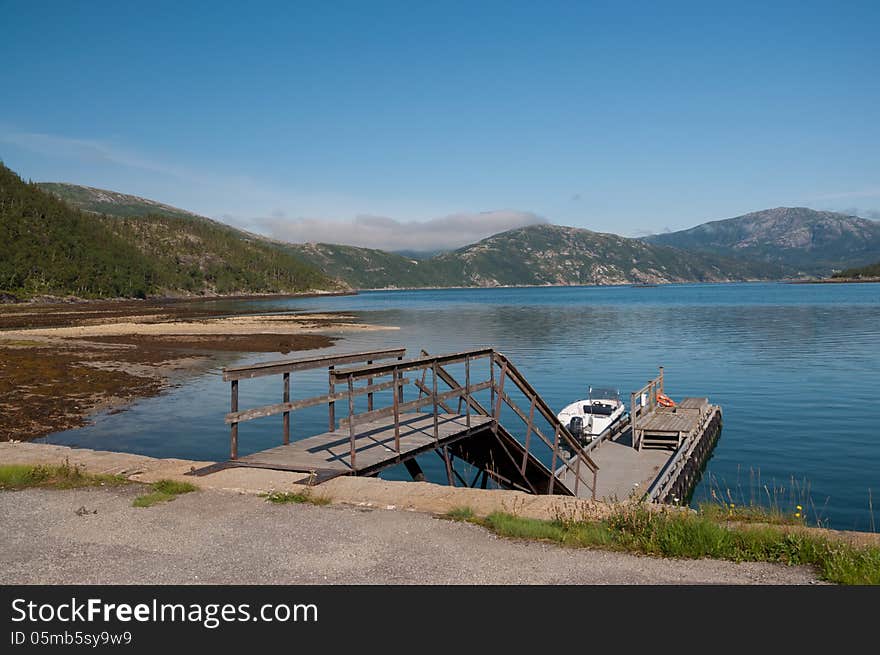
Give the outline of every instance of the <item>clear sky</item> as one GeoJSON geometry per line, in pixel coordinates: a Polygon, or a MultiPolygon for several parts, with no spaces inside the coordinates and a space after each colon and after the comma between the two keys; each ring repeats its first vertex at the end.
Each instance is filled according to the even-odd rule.
{"type": "Polygon", "coordinates": [[[880,2],[481,2],[126,2],[40,3],[0,0],[0,159],[27,179],[85,184],[149,197],[243,226],[298,240],[313,238],[397,247],[398,224],[414,221],[426,248],[443,244],[443,231],[470,238],[466,224],[487,232],[536,219],[633,236],[782,205],[801,205],[880,217],[880,2]]]}

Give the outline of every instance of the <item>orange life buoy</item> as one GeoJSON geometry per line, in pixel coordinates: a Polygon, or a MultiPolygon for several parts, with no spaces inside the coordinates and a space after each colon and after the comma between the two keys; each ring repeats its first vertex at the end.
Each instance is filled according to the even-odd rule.
{"type": "Polygon", "coordinates": [[[658,393],[656,397],[657,403],[662,406],[667,407],[674,407],[676,404],[671,398],[662,393],[658,393]]]}

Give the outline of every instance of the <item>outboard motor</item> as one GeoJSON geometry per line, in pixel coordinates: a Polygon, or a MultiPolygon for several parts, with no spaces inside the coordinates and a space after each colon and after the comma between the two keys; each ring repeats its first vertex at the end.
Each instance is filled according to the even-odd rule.
{"type": "Polygon", "coordinates": [[[580,441],[584,440],[583,439],[584,433],[584,423],[583,418],[578,416],[573,416],[570,420],[568,427],[569,431],[574,437],[580,441]]]}

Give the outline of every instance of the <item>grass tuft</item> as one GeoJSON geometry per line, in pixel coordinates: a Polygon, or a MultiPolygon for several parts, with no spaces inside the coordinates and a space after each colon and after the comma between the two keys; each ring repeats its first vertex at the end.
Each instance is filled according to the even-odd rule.
{"type": "Polygon", "coordinates": [[[275,504],[296,504],[307,503],[321,506],[331,504],[331,499],[325,496],[316,496],[309,490],[295,492],[273,492],[261,495],[269,502],[275,504]]]}
{"type": "Polygon", "coordinates": [[[153,492],[136,497],[132,503],[133,507],[150,507],[157,504],[174,500],[179,495],[195,491],[199,488],[191,483],[165,479],[152,484],[153,492]]]}
{"type": "Polygon", "coordinates": [[[17,490],[32,488],[70,489],[74,488],[100,486],[116,486],[128,484],[128,480],[121,476],[85,473],[79,466],[71,465],[68,460],[60,465],[0,465],[0,490],[17,490]]]}
{"type": "Polygon", "coordinates": [[[165,479],[157,482],[152,485],[155,491],[171,495],[178,495],[192,492],[198,489],[196,486],[191,483],[165,479]]]}
{"type": "Polygon", "coordinates": [[[451,520],[467,522],[473,520],[476,516],[472,508],[465,506],[461,507],[456,507],[448,511],[443,517],[451,520]]]}

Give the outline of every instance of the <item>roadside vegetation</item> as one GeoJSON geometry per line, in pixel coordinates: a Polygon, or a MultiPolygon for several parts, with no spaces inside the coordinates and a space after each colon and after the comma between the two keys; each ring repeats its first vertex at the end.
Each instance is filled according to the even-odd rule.
{"type": "Polygon", "coordinates": [[[151,485],[152,492],[136,497],[132,504],[135,507],[150,507],[157,504],[172,501],[179,495],[197,491],[198,488],[194,485],[186,482],[180,482],[172,480],[161,480],[151,485]]]}
{"type": "Polygon", "coordinates": [[[18,490],[30,488],[68,489],[84,487],[105,486],[118,486],[128,484],[128,480],[121,476],[88,473],[66,461],[60,465],[0,465],[0,490],[18,490]]]}
{"type": "Polygon", "coordinates": [[[604,549],[653,556],[686,559],[712,558],[737,562],[768,562],[813,567],[824,580],[841,584],[880,585],[880,548],[854,546],[773,522],[773,517],[761,518],[756,510],[750,511],[744,524],[736,520],[744,515],[735,513],[730,516],[724,511],[711,508],[697,512],[676,510],[654,511],[640,507],[622,508],[603,520],[587,520],[561,515],[553,520],[532,519],[505,512],[497,512],[478,518],[471,509],[464,507],[451,510],[445,518],[475,523],[503,537],[553,542],[564,546],[604,549]]]}
{"type": "Polygon", "coordinates": [[[325,496],[319,496],[312,493],[308,488],[307,490],[295,492],[284,492],[276,491],[260,495],[269,502],[275,504],[296,504],[307,503],[317,505],[325,505],[330,504],[331,499],[325,496]]]}

